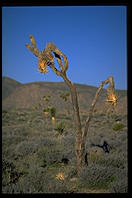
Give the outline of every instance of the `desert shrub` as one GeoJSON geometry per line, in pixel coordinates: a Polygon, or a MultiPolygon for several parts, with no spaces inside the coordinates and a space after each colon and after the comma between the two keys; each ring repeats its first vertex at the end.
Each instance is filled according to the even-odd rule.
{"type": "Polygon", "coordinates": [[[17,124],[14,128],[14,125],[12,128],[12,126],[8,128],[6,128],[4,129],[3,127],[4,135],[5,133],[9,135],[15,136],[16,135],[20,135],[18,136],[23,135],[23,132],[29,132],[30,134],[30,128],[28,128],[25,126],[17,126],[17,124]]]}
{"type": "MultiPolygon", "coordinates": [[[[119,135],[116,137],[116,136],[110,140],[109,141],[111,146],[114,151],[117,151],[119,148],[120,147],[124,144],[119,135]]],[[[126,139],[125,136],[124,139],[126,139]]]]}
{"type": "Polygon", "coordinates": [[[29,168],[28,176],[27,174],[25,178],[25,176],[21,178],[20,182],[15,184],[12,184],[5,187],[7,188],[3,188],[3,192],[6,193],[13,193],[11,194],[18,193],[36,193],[41,192],[43,184],[43,179],[42,175],[45,175],[42,169],[42,168],[37,165],[34,165],[34,162],[29,168]]]}
{"type": "Polygon", "coordinates": [[[110,115],[111,119],[115,120],[119,117],[114,113],[110,115]]]}
{"type": "Polygon", "coordinates": [[[62,146],[63,144],[65,148],[66,147],[68,146],[68,147],[72,145],[74,145],[75,141],[75,137],[72,133],[68,133],[70,134],[65,134],[67,135],[63,136],[62,141],[62,146]]]}
{"type": "Polygon", "coordinates": [[[104,156],[104,154],[102,149],[97,147],[94,147],[94,149],[93,147],[89,153],[88,158],[88,162],[98,163],[100,159],[101,160],[104,156]]]}
{"type": "Polygon", "coordinates": [[[35,125],[35,128],[40,126],[44,124],[44,120],[41,118],[35,117],[37,118],[35,118],[31,120],[30,119],[30,124],[33,128],[35,125]]]}
{"type": "Polygon", "coordinates": [[[95,162],[97,163],[104,166],[109,166],[107,167],[111,166],[113,167],[122,169],[126,167],[127,161],[127,155],[126,155],[122,153],[111,153],[113,154],[108,155],[110,154],[107,154],[103,157],[97,161],[95,162]]]}
{"type": "Polygon", "coordinates": [[[40,144],[39,144],[41,147],[46,146],[53,146],[57,144],[58,143],[54,140],[50,138],[43,138],[40,140],[40,144]]]}
{"type": "Polygon", "coordinates": [[[122,179],[124,180],[120,180],[113,182],[110,186],[110,192],[113,193],[127,193],[128,191],[128,186],[126,180],[122,179]]]}
{"type": "Polygon", "coordinates": [[[25,180],[29,183],[29,187],[31,188],[31,184],[36,192],[40,192],[42,190],[43,182],[43,177],[46,177],[46,173],[43,168],[39,167],[39,165],[34,163],[32,163],[29,168],[28,175],[24,179],[23,184],[25,180]]]}
{"type": "Polygon", "coordinates": [[[14,144],[7,146],[7,144],[3,144],[2,147],[2,154],[3,158],[5,158],[11,160],[19,158],[18,157],[18,155],[16,151],[15,152],[16,146],[15,144],[14,144]]]}
{"type": "Polygon", "coordinates": [[[16,146],[16,149],[15,149],[17,153],[18,153],[20,157],[25,157],[25,155],[31,154],[37,151],[38,147],[38,145],[37,143],[36,145],[34,141],[24,141],[20,143],[16,146]]]}
{"type": "Polygon", "coordinates": [[[113,126],[113,128],[111,128],[115,131],[118,131],[123,129],[124,128],[124,124],[119,122],[116,122],[113,126]]]}
{"type": "Polygon", "coordinates": [[[21,173],[16,171],[15,169],[15,165],[11,162],[5,159],[3,159],[2,162],[2,185],[5,186],[9,185],[13,183],[16,183],[21,175],[23,174],[21,173]]]}
{"type": "Polygon", "coordinates": [[[54,129],[60,133],[61,135],[63,133],[66,126],[64,122],[60,121],[59,121],[55,123],[54,129]]]}
{"type": "Polygon", "coordinates": [[[68,178],[73,178],[71,177],[77,176],[77,169],[74,167],[70,169],[68,169],[67,175],[68,173],[68,178]]]}
{"type": "Polygon", "coordinates": [[[65,120],[69,120],[72,121],[72,118],[70,117],[65,115],[64,118],[65,120]]]}
{"type": "Polygon", "coordinates": [[[56,181],[58,180],[54,181],[51,180],[48,184],[49,185],[45,185],[43,188],[43,192],[46,193],[65,193],[69,191],[67,186],[65,182],[61,181],[56,181]]]}
{"type": "Polygon", "coordinates": [[[75,136],[71,133],[68,134],[62,137],[61,142],[62,148],[62,152],[64,156],[71,160],[72,158],[76,157],[75,154],[74,144],[75,142],[75,136]]]}
{"type": "Polygon", "coordinates": [[[82,187],[99,188],[108,188],[109,184],[113,181],[115,180],[115,172],[113,168],[114,167],[104,167],[97,164],[92,163],[87,167],[83,168],[83,169],[80,174],[79,179],[80,184],[82,187]]]}
{"type": "Polygon", "coordinates": [[[2,138],[3,144],[7,145],[8,146],[15,144],[15,145],[21,142],[25,139],[23,136],[17,135],[4,134],[2,138]]]}
{"type": "Polygon", "coordinates": [[[117,138],[119,138],[121,142],[125,142],[126,144],[127,138],[128,134],[127,136],[127,131],[122,130],[120,133],[119,132],[117,138]]]}
{"type": "Polygon", "coordinates": [[[30,183],[25,180],[22,184],[22,181],[21,183],[11,184],[3,187],[2,189],[2,193],[11,194],[17,194],[32,193],[36,193],[35,188],[34,190],[34,186],[30,185],[32,184],[30,183]],[[26,182],[26,186],[25,184],[26,182]]]}
{"type": "Polygon", "coordinates": [[[123,155],[127,155],[128,148],[126,147],[128,147],[127,142],[123,142],[122,140],[122,144],[117,148],[117,151],[120,155],[122,152],[123,155]]]}
{"type": "Polygon", "coordinates": [[[6,110],[2,110],[2,125],[3,125],[7,124],[9,119],[9,115],[7,111],[6,110]]]}
{"type": "Polygon", "coordinates": [[[17,116],[17,120],[20,121],[26,121],[26,117],[22,115],[21,114],[18,118],[17,116]]]}
{"type": "Polygon", "coordinates": [[[13,191],[13,186],[17,186],[14,184],[9,184],[11,185],[2,186],[2,193],[5,194],[3,193],[9,194],[13,194],[14,190],[13,191]]]}
{"type": "Polygon", "coordinates": [[[45,167],[47,165],[56,164],[61,162],[62,155],[62,151],[59,149],[51,148],[53,149],[51,149],[47,147],[44,147],[40,149],[37,153],[37,155],[41,162],[42,167],[45,167]]]}
{"type": "Polygon", "coordinates": [[[65,181],[56,180],[54,173],[53,175],[48,173],[47,169],[44,169],[40,167],[36,164],[32,163],[29,168],[28,176],[27,174],[26,177],[22,177],[19,183],[15,184],[16,185],[11,184],[10,186],[6,186],[6,188],[3,188],[3,192],[8,193],[45,193],[66,193],[64,192],[68,191],[67,186],[65,181]]]}
{"type": "Polygon", "coordinates": [[[102,139],[100,136],[94,136],[92,137],[91,137],[89,141],[91,144],[92,146],[92,144],[97,145],[95,144],[100,144],[102,139]]]}
{"type": "Polygon", "coordinates": [[[54,163],[62,161],[61,160],[62,154],[60,150],[49,150],[51,151],[47,151],[45,155],[45,159],[47,164],[51,164],[54,163]]]}
{"type": "Polygon", "coordinates": [[[73,158],[76,158],[75,151],[72,149],[66,148],[65,150],[65,147],[62,151],[63,156],[65,159],[65,157],[69,159],[71,162],[73,158]]]}
{"type": "Polygon", "coordinates": [[[2,112],[2,114],[6,113],[4,114],[8,113],[8,111],[3,109],[2,112]]]}
{"type": "Polygon", "coordinates": [[[16,167],[15,166],[12,162],[7,161],[9,160],[3,159],[2,160],[2,171],[8,170],[7,169],[12,170],[16,167]]]}
{"type": "Polygon", "coordinates": [[[116,176],[116,180],[110,184],[110,192],[113,193],[127,193],[128,189],[128,178],[127,169],[123,169],[119,171],[116,176]]]}
{"type": "MultiPolygon", "coordinates": [[[[23,126],[17,127],[17,125],[14,129],[14,127],[10,128],[10,134],[13,135],[21,136],[26,136],[30,134],[31,129],[29,128],[26,127],[28,126],[23,126]]],[[[23,137],[23,138],[24,138],[25,137],[23,137]]]]}

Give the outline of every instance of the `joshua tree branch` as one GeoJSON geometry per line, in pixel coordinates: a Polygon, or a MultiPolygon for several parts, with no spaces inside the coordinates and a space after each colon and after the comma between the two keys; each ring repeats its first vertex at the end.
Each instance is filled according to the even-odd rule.
{"type": "MultiPolygon", "coordinates": [[[[98,89],[97,90],[96,94],[93,100],[89,110],[89,114],[84,127],[82,135],[82,139],[83,141],[86,137],[89,126],[90,120],[91,120],[94,108],[100,93],[104,85],[109,83],[109,85],[107,89],[108,98],[110,98],[111,94],[112,95],[116,98],[114,99],[117,100],[115,93],[115,88],[114,81],[112,76],[111,76],[104,81],[102,81],[98,89]]],[[[110,99],[113,100],[113,98],[110,99]]],[[[106,100],[107,102],[108,100],[108,99],[106,100]]]]}
{"type": "Polygon", "coordinates": [[[36,46],[36,42],[33,36],[32,35],[28,36],[30,37],[30,42],[31,40],[32,45],[28,44],[26,44],[26,46],[35,56],[40,57],[40,53],[36,46]]]}
{"type": "Polygon", "coordinates": [[[53,71],[54,72],[57,74],[55,75],[62,76],[62,73],[58,70],[56,68],[54,65],[55,64],[51,64],[49,65],[50,67],[53,71]]]}
{"type": "Polygon", "coordinates": [[[66,55],[64,55],[64,53],[60,50],[51,42],[50,42],[46,45],[45,49],[40,52],[39,51],[36,46],[36,42],[33,36],[31,34],[30,36],[30,40],[32,44],[33,45],[27,44],[26,45],[26,46],[34,55],[38,57],[40,62],[39,63],[39,69],[41,69],[41,72],[45,72],[46,74],[47,70],[45,68],[47,64],[47,66],[51,66],[52,70],[57,72],[56,73],[57,75],[59,74],[60,76],[59,70],[57,70],[53,64],[54,62],[53,63],[54,58],[52,54],[52,52],[55,56],[60,67],[60,72],[64,74],[65,74],[68,68],[68,61],[66,55]],[[64,61],[64,65],[62,62],[61,57],[62,57],[64,61]]]}
{"type": "Polygon", "coordinates": [[[42,52],[42,57],[46,52],[47,54],[53,52],[57,60],[60,67],[61,72],[64,73],[67,71],[68,67],[68,62],[67,58],[64,54],[64,53],[60,51],[62,50],[60,50],[51,42],[49,43],[48,43],[46,47],[42,52]],[[64,61],[64,66],[62,63],[61,57],[63,57],[64,61]]]}

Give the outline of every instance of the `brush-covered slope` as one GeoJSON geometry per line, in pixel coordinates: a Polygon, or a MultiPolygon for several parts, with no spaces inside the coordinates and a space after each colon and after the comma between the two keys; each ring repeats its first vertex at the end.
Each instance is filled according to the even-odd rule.
{"type": "MultiPolygon", "coordinates": [[[[59,96],[63,93],[70,92],[69,88],[67,86],[64,82],[35,82],[24,84],[20,84],[20,83],[10,79],[12,82],[8,83],[8,79],[5,78],[1,80],[5,82],[2,83],[4,88],[2,89],[3,95],[2,108],[4,109],[25,108],[33,108],[37,106],[41,103],[42,105],[43,103],[42,108],[44,108],[49,105],[52,105],[56,107],[57,111],[63,111],[67,109],[72,110],[71,100],[70,96],[67,102],[66,102],[59,96]],[[44,101],[43,96],[50,96],[50,98],[49,102],[44,101]],[[16,82],[16,86],[15,84],[14,82],[16,82]],[[11,87],[15,87],[14,89],[11,87]],[[5,90],[9,90],[8,92],[5,90]]],[[[75,84],[77,89],[79,106],[80,107],[80,111],[86,113],[95,95],[97,88],[97,87],[79,84],[75,84]]],[[[117,113],[127,113],[127,91],[125,90],[117,90],[117,94],[119,98],[119,102],[117,107],[116,108],[117,113]]],[[[108,109],[108,105],[105,101],[107,94],[106,96],[106,91],[104,88],[101,93],[98,101],[96,105],[95,109],[105,113],[106,109],[108,109]]]]}
{"type": "Polygon", "coordinates": [[[17,88],[21,86],[21,83],[15,80],[8,77],[2,77],[2,100],[9,96],[12,92],[13,94],[13,91],[17,88]]]}

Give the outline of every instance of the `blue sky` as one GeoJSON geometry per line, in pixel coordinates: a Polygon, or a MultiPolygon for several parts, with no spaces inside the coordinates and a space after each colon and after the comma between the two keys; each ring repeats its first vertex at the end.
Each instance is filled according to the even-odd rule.
{"type": "Polygon", "coordinates": [[[126,14],[127,10],[126,6],[59,6],[23,7],[19,7],[2,7],[2,75],[12,78],[22,83],[26,83],[36,81],[63,81],[63,79],[50,70],[46,75],[39,73],[37,63],[38,65],[38,60],[25,46],[26,43],[30,43],[29,36],[31,33],[35,38],[37,43],[37,47],[41,50],[45,48],[46,44],[51,41],[66,55],[69,61],[69,68],[67,72],[67,75],[72,82],[96,86],[99,86],[101,82],[111,75],[115,78],[116,89],[127,89],[127,26],[126,28],[127,21],[126,14]]]}

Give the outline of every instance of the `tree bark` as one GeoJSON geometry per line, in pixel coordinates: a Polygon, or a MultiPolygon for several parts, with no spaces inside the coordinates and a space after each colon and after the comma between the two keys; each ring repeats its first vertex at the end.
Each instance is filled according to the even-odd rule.
{"type": "Polygon", "coordinates": [[[77,162],[77,170],[78,174],[79,174],[82,168],[85,164],[85,143],[86,142],[82,141],[82,129],[80,117],[79,110],[78,100],[76,88],[74,84],[68,79],[66,75],[62,75],[63,78],[67,85],[69,86],[71,94],[73,109],[74,114],[75,130],[75,135],[76,133],[75,140],[75,151],[77,162]]]}

